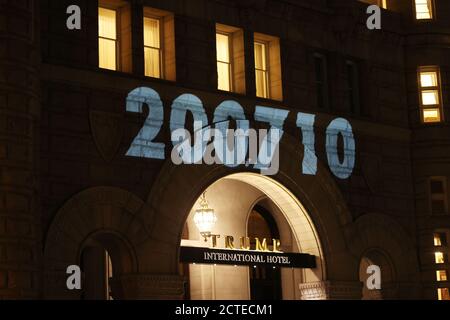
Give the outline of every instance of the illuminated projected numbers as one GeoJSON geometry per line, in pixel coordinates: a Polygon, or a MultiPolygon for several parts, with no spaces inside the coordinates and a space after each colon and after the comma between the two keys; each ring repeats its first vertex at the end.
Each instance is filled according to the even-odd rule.
{"type": "MultiPolygon", "coordinates": [[[[211,127],[208,122],[208,118],[201,100],[193,94],[183,94],[174,100],[171,107],[170,126],[173,147],[172,154],[172,161],[175,155],[180,158],[180,162],[174,164],[201,164],[206,153],[214,150],[220,163],[230,167],[235,167],[242,164],[248,165],[252,164],[264,174],[270,175],[278,173],[278,167],[273,168],[272,164],[276,159],[279,144],[284,134],[283,127],[290,111],[275,108],[256,106],[254,117],[255,121],[267,123],[270,129],[255,139],[254,134],[255,130],[249,128],[249,122],[245,117],[244,108],[237,101],[225,101],[216,108],[213,121],[215,128],[211,127]],[[188,114],[192,114],[194,138],[186,128],[186,118],[188,114]],[[250,151],[254,140],[258,140],[259,152],[256,156],[250,151]],[[236,120],[237,130],[229,130],[229,119],[236,120]],[[249,152],[249,159],[245,161],[249,152]],[[210,143],[213,136],[214,142],[210,143]]],[[[165,144],[154,141],[163,126],[164,116],[164,107],[159,95],[156,91],[150,88],[140,87],[130,92],[126,101],[127,112],[142,113],[144,103],[149,107],[149,114],[143,126],[133,141],[126,155],[133,157],[160,159],[165,159],[165,144]]],[[[350,177],[355,165],[355,142],[351,125],[348,121],[342,118],[337,118],[330,123],[326,130],[326,150],[329,167],[335,176],[341,179],[346,179],[350,177]],[[339,156],[338,141],[341,136],[343,144],[343,153],[339,156]]],[[[305,113],[298,113],[296,125],[301,129],[303,139],[304,155],[302,166],[302,174],[315,175],[317,171],[317,157],[315,151],[314,115],[305,113]]],[[[213,163],[205,161],[206,165],[213,163]]]]}

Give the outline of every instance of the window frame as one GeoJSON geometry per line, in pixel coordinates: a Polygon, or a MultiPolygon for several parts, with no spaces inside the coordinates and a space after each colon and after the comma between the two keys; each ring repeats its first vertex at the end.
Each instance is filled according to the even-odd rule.
{"type": "Polygon", "coordinates": [[[417,70],[417,78],[419,98],[420,111],[420,115],[421,123],[425,125],[429,125],[438,124],[445,122],[445,116],[443,111],[442,88],[441,75],[439,66],[420,66],[417,70]],[[438,95],[439,103],[438,105],[424,105],[422,95],[424,91],[433,91],[436,90],[438,95]],[[436,73],[437,86],[429,87],[423,87],[422,84],[421,75],[424,73],[436,73]],[[439,121],[433,121],[425,122],[424,111],[429,110],[435,110],[436,108],[439,112],[439,121]]]}
{"type": "Polygon", "coordinates": [[[233,93],[235,88],[234,69],[234,60],[232,34],[231,32],[221,31],[223,30],[217,30],[217,26],[216,29],[216,33],[215,31],[216,39],[216,47],[217,45],[217,36],[218,34],[226,36],[228,41],[228,50],[229,62],[220,61],[218,58],[217,53],[217,47],[216,50],[216,68],[218,73],[217,63],[218,64],[219,63],[228,64],[229,74],[229,90],[227,90],[219,89],[219,82],[217,85],[217,89],[221,91],[233,93]]]}
{"type": "Polygon", "coordinates": [[[433,233],[433,240],[434,248],[438,248],[447,247],[447,233],[446,231],[438,230],[433,233]],[[438,238],[440,243],[438,246],[435,242],[436,238],[438,238]]]}
{"type": "Polygon", "coordinates": [[[144,73],[145,77],[157,79],[165,79],[165,67],[164,63],[165,59],[165,52],[164,29],[164,19],[163,17],[150,14],[144,12],[143,21],[143,34],[144,40],[143,38],[144,58],[144,73]],[[159,38],[160,48],[153,48],[155,47],[145,45],[145,18],[157,20],[159,23],[159,38]],[[159,51],[159,69],[160,77],[153,77],[145,74],[146,65],[145,56],[145,48],[156,49],[159,51]]]}
{"type": "Polygon", "coordinates": [[[432,176],[427,179],[428,189],[428,196],[429,214],[432,216],[445,216],[449,214],[448,188],[447,177],[445,176],[432,176]],[[444,202],[444,208],[445,208],[444,212],[440,213],[434,213],[433,210],[433,206],[432,204],[433,200],[443,200],[444,202]],[[437,194],[433,194],[431,188],[431,183],[434,181],[441,181],[443,186],[443,193],[437,194]],[[435,199],[432,195],[438,196],[442,196],[444,198],[442,199],[435,199]]]}
{"type": "Polygon", "coordinates": [[[447,292],[447,296],[450,296],[449,292],[450,290],[450,288],[446,287],[438,287],[437,290],[438,300],[449,300],[447,299],[440,299],[440,297],[439,296],[443,294],[439,291],[442,290],[446,290],[447,292]]]}
{"type": "Polygon", "coordinates": [[[448,272],[447,270],[443,268],[440,268],[436,270],[436,281],[439,283],[443,282],[447,282],[449,280],[448,277],[448,272]],[[445,275],[445,280],[441,280],[440,274],[442,271],[445,275]]]}
{"type": "MultiPolygon", "coordinates": [[[[98,64],[98,68],[103,70],[116,71],[121,71],[121,54],[120,50],[121,46],[121,14],[120,9],[112,5],[104,4],[99,3],[97,7],[97,19],[99,19],[99,12],[98,12],[100,8],[115,11],[116,15],[115,17],[116,35],[116,39],[112,39],[100,36],[97,23],[97,43],[101,39],[112,41],[115,41],[115,56],[116,64],[115,69],[111,69],[105,68],[100,67],[100,61],[98,64]]],[[[98,56],[100,60],[100,53],[98,49],[98,56]]]]}
{"type": "Polygon", "coordinates": [[[269,48],[270,42],[259,39],[254,39],[253,44],[254,48],[254,52],[255,50],[256,44],[263,45],[264,47],[264,57],[266,66],[266,70],[256,68],[256,57],[254,58],[255,64],[254,62],[255,76],[255,84],[256,82],[256,74],[259,70],[259,72],[263,72],[265,80],[265,84],[267,96],[265,97],[256,95],[258,98],[265,99],[272,99],[271,93],[270,82],[270,55],[269,48]]]}
{"type": "Polygon", "coordinates": [[[425,1],[429,1],[431,7],[430,14],[430,18],[420,18],[420,20],[417,16],[418,12],[417,11],[417,6],[416,1],[418,0],[414,0],[413,3],[413,8],[414,20],[419,22],[421,21],[428,22],[436,19],[436,15],[435,4],[434,0],[427,0],[425,1]]]}
{"type": "Polygon", "coordinates": [[[316,101],[318,109],[323,110],[330,110],[330,89],[329,85],[328,56],[324,53],[316,52],[313,54],[314,72],[314,79],[316,94],[316,101]],[[317,78],[317,65],[315,60],[320,59],[322,63],[322,73],[323,79],[321,85],[323,86],[323,90],[321,99],[323,100],[323,106],[321,107],[319,103],[319,96],[318,87],[320,83],[317,78]]]}

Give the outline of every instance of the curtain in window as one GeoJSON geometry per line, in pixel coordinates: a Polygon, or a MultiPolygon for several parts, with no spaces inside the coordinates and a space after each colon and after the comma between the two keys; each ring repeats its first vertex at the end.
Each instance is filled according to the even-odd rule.
{"type": "Polygon", "coordinates": [[[160,26],[160,20],[146,17],[144,20],[144,44],[145,74],[147,76],[157,78],[161,78],[161,49],[160,26]]]}
{"type": "Polygon", "coordinates": [[[116,12],[117,11],[103,8],[99,8],[99,14],[98,18],[99,26],[99,67],[112,70],[117,70],[117,61],[116,57],[117,43],[116,16],[116,12]]]}

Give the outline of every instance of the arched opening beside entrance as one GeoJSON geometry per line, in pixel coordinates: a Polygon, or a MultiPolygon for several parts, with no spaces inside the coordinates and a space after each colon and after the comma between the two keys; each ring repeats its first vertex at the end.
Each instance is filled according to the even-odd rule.
{"type": "Polygon", "coordinates": [[[113,276],[122,274],[132,268],[132,259],[129,248],[125,241],[118,235],[111,232],[104,231],[100,231],[89,236],[82,244],[79,256],[79,265],[81,269],[83,277],[83,285],[80,294],[80,298],[86,300],[108,300],[121,299],[123,295],[119,281],[113,276]]]}
{"type": "MultiPolygon", "coordinates": [[[[237,173],[221,178],[206,189],[206,197],[210,207],[215,210],[218,220],[214,228],[213,233],[221,235],[217,247],[224,248],[223,236],[228,235],[238,239],[242,236],[248,236],[257,234],[262,238],[272,238],[276,236],[281,240],[281,251],[307,253],[316,256],[317,269],[283,269],[270,273],[272,283],[266,282],[267,294],[258,297],[252,289],[252,284],[257,286],[255,277],[259,277],[259,286],[268,278],[267,272],[265,277],[256,273],[262,269],[243,266],[203,265],[189,265],[188,275],[189,281],[190,299],[235,299],[240,300],[265,298],[265,295],[273,295],[266,298],[302,299],[298,284],[306,282],[316,282],[324,280],[324,260],[318,236],[313,224],[305,209],[293,194],[274,179],[254,173],[237,173]],[[278,285],[282,287],[277,290],[275,276],[278,271],[280,280],[278,285]]],[[[185,230],[189,230],[187,239],[181,241],[182,246],[204,247],[208,245],[201,237],[193,220],[193,213],[200,203],[198,199],[193,206],[186,222],[185,230]]]]}
{"type": "Polygon", "coordinates": [[[380,300],[384,299],[389,298],[387,290],[391,289],[390,287],[394,281],[395,276],[392,262],[390,260],[385,253],[378,249],[371,249],[364,253],[363,257],[361,258],[359,270],[360,281],[363,283],[362,290],[362,300],[380,300]],[[381,273],[381,289],[369,289],[367,285],[367,281],[370,276],[367,272],[369,266],[379,266],[381,273]]]}

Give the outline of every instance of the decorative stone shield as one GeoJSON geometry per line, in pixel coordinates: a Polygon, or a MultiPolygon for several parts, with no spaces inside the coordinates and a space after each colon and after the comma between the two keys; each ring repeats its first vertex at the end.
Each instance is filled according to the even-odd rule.
{"type": "Polygon", "coordinates": [[[105,112],[102,111],[90,110],[90,120],[92,135],[100,155],[108,162],[112,161],[119,149],[123,133],[123,115],[121,114],[105,112]]]}

